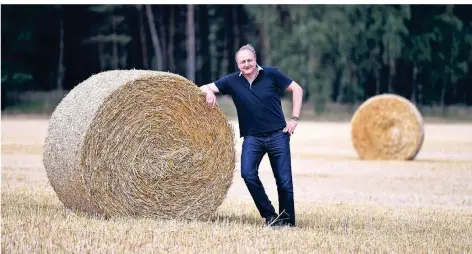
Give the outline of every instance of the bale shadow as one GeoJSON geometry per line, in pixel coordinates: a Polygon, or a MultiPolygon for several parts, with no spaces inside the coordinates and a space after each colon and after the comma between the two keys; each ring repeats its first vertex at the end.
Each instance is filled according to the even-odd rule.
{"type": "Polygon", "coordinates": [[[259,226],[265,226],[264,223],[264,219],[260,217],[257,217],[253,215],[245,214],[217,214],[208,219],[208,221],[212,223],[223,224],[238,224],[242,225],[259,226]]]}
{"type": "Polygon", "coordinates": [[[418,163],[427,163],[440,164],[459,163],[468,164],[472,165],[472,160],[468,159],[458,159],[454,158],[448,159],[450,158],[435,158],[437,159],[431,158],[422,158],[416,159],[408,161],[405,162],[418,163]]]}
{"type": "MultiPolygon", "coordinates": [[[[263,218],[254,215],[244,214],[217,214],[208,221],[214,223],[231,225],[235,224],[255,227],[266,228],[271,228],[266,226],[263,218]]],[[[274,227],[274,229],[311,229],[321,226],[315,221],[308,220],[304,218],[301,218],[296,221],[296,227],[274,227]]]]}

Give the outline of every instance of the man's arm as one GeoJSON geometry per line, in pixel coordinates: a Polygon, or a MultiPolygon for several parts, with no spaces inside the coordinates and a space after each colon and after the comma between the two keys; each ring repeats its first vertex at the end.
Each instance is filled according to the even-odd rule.
{"type": "Polygon", "coordinates": [[[289,135],[292,135],[298,123],[298,118],[300,115],[302,103],[303,90],[300,85],[299,85],[294,81],[292,81],[288,87],[287,86],[286,91],[292,92],[293,103],[292,116],[291,120],[287,122],[287,126],[284,129],[284,131],[289,133],[289,135]]]}
{"type": "Polygon", "coordinates": [[[292,92],[293,107],[292,112],[292,117],[300,117],[301,108],[302,106],[303,90],[301,86],[297,83],[294,81],[292,81],[290,85],[287,87],[286,91],[292,92]]]}
{"type": "Polygon", "coordinates": [[[220,92],[218,88],[216,86],[214,82],[213,83],[207,84],[200,87],[200,90],[208,94],[208,92],[218,93],[220,92]]]}
{"type": "Polygon", "coordinates": [[[215,94],[220,92],[214,82],[213,83],[207,84],[200,87],[200,90],[204,92],[206,95],[206,101],[209,106],[213,107],[216,105],[218,105],[217,100],[215,94]]]}
{"type": "Polygon", "coordinates": [[[274,76],[276,82],[275,82],[282,90],[292,92],[293,96],[293,106],[292,117],[299,117],[300,115],[302,103],[303,90],[299,84],[294,81],[282,72],[277,68],[271,68],[273,76],[274,76]]]}

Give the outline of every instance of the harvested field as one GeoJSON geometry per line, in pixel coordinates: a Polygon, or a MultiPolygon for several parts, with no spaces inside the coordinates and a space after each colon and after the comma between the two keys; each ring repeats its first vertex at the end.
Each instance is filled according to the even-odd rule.
{"type": "MultiPolygon", "coordinates": [[[[269,252],[298,253],[394,252],[399,253],[472,253],[472,124],[425,124],[425,141],[414,161],[362,161],[358,159],[350,140],[350,125],[346,123],[308,122],[301,121],[291,140],[297,220],[297,228],[266,229],[240,176],[239,161],[242,138],[236,143],[237,159],[235,176],[227,197],[215,215],[207,220],[157,220],[134,218],[123,218],[105,219],[73,213],[64,208],[49,183],[42,162],[42,151],[47,128],[47,119],[2,118],[2,249],[3,253],[71,252],[202,253],[265,253],[269,252]]],[[[268,159],[264,157],[260,170],[261,180],[277,210],[276,188],[268,159]]]]}

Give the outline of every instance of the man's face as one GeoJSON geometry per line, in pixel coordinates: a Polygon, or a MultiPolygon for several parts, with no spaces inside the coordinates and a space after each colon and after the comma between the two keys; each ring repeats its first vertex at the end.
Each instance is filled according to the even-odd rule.
{"type": "Polygon", "coordinates": [[[256,62],[254,54],[249,50],[244,49],[240,51],[237,56],[237,62],[239,70],[245,75],[249,75],[255,73],[256,69],[256,62]]]}

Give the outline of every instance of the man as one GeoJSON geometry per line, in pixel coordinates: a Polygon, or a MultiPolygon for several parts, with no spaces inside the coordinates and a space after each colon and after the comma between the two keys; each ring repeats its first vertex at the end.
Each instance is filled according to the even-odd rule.
{"type": "Polygon", "coordinates": [[[235,72],[225,76],[215,82],[199,87],[206,95],[206,102],[213,107],[217,104],[215,93],[227,94],[231,95],[237,111],[240,132],[240,136],[244,138],[241,157],[241,174],[260,214],[269,226],[295,226],[295,213],[291,164],[290,139],[297,125],[302,104],[302,98],[303,90],[299,85],[276,68],[266,66],[262,67],[257,64],[255,49],[249,44],[240,48],[235,56],[239,72],[235,72]],[[258,169],[262,159],[267,152],[277,186],[279,205],[279,215],[275,210],[267,196],[258,175],[258,169]],[[282,110],[280,97],[285,90],[293,93],[293,104],[292,117],[287,123],[282,110]]]}

